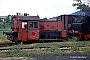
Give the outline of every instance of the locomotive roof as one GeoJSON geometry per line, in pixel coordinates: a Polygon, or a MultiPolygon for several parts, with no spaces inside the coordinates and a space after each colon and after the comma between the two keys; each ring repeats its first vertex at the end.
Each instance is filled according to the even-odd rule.
{"type": "Polygon", "coordinates": [[[18,19],[21,20],[40,20],[38,16],[18,16],[18,19]]]}

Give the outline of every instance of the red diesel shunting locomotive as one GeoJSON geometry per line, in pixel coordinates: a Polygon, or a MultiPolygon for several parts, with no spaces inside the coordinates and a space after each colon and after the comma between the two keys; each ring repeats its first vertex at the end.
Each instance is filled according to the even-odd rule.
{"type": "Polygon", "coordinates": [[[18,14],[13,16],[12,19],[12,23],[13,23],[11,27],[12,31],[10,32],[3,32],[3,34],[7,35],[9,40],[10,40],[16,43],[21,42],[27,41],[31,41],[46,40],[60,40],[64,38],[67,38],[67,26],[66,28],[67,24],[66,26],[67,22],[66,24],[65,20],[61,19],[63,20],[61,22],[60,18],[58,18],[55,20],[50,21],[52,20],[40,20],[39,16],[27,16],[29,15],[25,13],[24,16],[22,16],[18,15],[18,14]]]}

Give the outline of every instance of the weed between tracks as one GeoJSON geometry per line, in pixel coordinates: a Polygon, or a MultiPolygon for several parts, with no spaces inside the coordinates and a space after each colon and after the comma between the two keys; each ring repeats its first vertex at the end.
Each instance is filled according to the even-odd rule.
{"type": "Polygon", "coordinates": [[[11,31],[10,27],[6,27],[8,28],[0,28],[0,44],[3,43],[11,43],[11,41],[7,40],[8,39],[4,36],[6,35],[3,35],[3,31],[11,31]]]}
{"type": "Polygon", "coordinates": [[[0,56],[5,56],[10,57],[10,56],[14,57],[15,56],[20,57],[21,56],[26,57],[24,56],[28,57],[31,56],[44,55],[60,55],[64,53],[65,52],[58,49],[48,49],[50,50],[46,49],[46,50],[37,49],[29,51],[22,51],[18,49],[17,49],[15,50],[14,50],[6,52],[0,53],[0,56]]]}
{"type": "Polygon", "coordinates": [[[86,54],[90,54],[90,41],[80,41],[76,42],[54,42],[44,43],[40,43],[26,44],[22,44],[16,45],[9,47],[4,47],[7,48],[11,48],[14,49],[6,52],[0,52],[0,56],[31,56],[44,55],[61,55],[67,53],[80,52],[86,54]],[[57,49],[61,46],[71,46],[71,49],[69,50],[63,50],[57,49]],[[24,50],[19,48],[33,48],[33,50],[24,50]],[[46,49],[41,49],[38,47],[46,47],[46,49]],[[48,49],[48,47],[51,47],[51,49],[48,49]],[[81,47],[80,48],[80,46],[81,46],[81,47]]]}

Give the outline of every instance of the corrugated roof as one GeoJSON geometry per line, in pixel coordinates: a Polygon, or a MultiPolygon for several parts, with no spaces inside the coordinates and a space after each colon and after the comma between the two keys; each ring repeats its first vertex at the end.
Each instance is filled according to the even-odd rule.
{"type": "Polygon", "coordinates": [[[85,16],[85,12],[79,11],[73,13],[70,15],[78,15],[85,16]]]}
{"type": "Polygon", "coordinates": [[[18,16],[18,19],[21,20],[40,20],[38,16],[18,16]]]}

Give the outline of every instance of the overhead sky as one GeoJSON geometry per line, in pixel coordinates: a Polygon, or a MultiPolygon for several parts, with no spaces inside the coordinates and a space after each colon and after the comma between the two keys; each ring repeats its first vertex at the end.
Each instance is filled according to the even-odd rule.
{"type": "Polygon", "coordinates": [[[17,12],[22,13],[29,13],[29,15],[33,15],[34,16],[38,15],[42,18],[46,17],[49,18],[57,16],[64,14],[70,14],[76,11],[76,8],[72,7],[73,0],[0,0],[0,16],[5,15],[10,15],[8,14],[13,15],[17,13],[17,12]]]}

